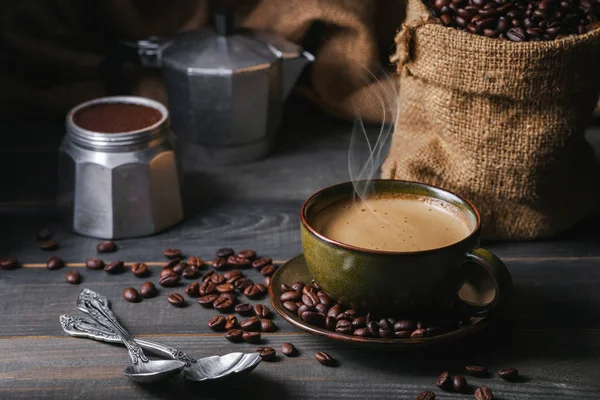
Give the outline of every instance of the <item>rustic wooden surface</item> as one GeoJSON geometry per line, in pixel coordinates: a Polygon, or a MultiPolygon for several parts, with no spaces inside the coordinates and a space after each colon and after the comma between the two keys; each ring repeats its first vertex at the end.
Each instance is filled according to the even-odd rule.
{"type": "MultiPolygon", "coordinates": [[[[0,399],[163,399],[180,398],[225,399],[351,399],[411,399],[424,389],[435,390],[439,398],[473,398],[473,396],[439,392],[434,385],[435,377],[444,370],[459,374],[466,363],[483,364],[493,371],[506,365],[520,368],[524,381],[512,384],[496,378],[467,378],[472,388],[485,383],[499,399],[600,399],[600,238],[597,221],[590,221],[555,239],[523,243],[487,243],[506,263],[514,278],[514,291],[508,304],[482,333],[447,346],[397,351],[364,348],[338,343],[304,333],[275,316],[278,332],[264,335],[264,344],[278,349],[286,340],[295,344],[302,353],[296,359],[279,356],[276,363],[263,362],[251,375],[225,384],[189,384],[178,378],[162,385],[139,386],[120,374],[129,359],[123,347],[64,336],[57,319],[63,313],[78,314],[74,302],[79,291],[86,286],[111,298],[114,311],[133,334],[164,342],[199,357],[236,351],[253,351],[257,345],[233,344],[208,329],[205,323],[216,311],[203,309],[192,301],[187,308],[175,309],[166,302],[167,293],[185,288],[161,289],[159,297],[131,305],[120,298],[123,288],[144,282],[128,272],[115,276],[83,268],[81,262],[95,254],[96,240],[75,235],[62,228],[53,212],[55,149],[63,128],[43,120],[5,124],[5,131],[17,132],[0,151],[0,257],[13,256],[26,263],[24,268],[12,271],[0,271],[0,399]],[[54,229],[60,248],[50,253],[37,249],[36,229],[46,223],[54,229]],[[60,271],[47,271],[42,263],[55,254],[74,264],[60,271]],[[323,367],[314,360],[315,351],[327,351],[341,362],[338,368],[323,367]],[[84,280],[78,287],[66,284],[63,277],[71,267],[80,270],[84,280]]],[[[217,247],[256,248],[260,253],[282,261],[300,253],[298,211],[303,199],[321,187],[347,179],[347,145],[351,125],[324,117],[300,101],[288,112],[280,143],[269,158],[242,166],[222,168],[208,166],[186,153],[185,222],[166,232],[152,237],[118,241],[120,251],[103,257],[108,260],[141,261],[154,262],[149,280],[156,281],[164,247],[178,247],[188,254],[210,259],[217,247]]],[[[600,149],[600,134],[590,129],[590,140],[600,149]]],[[[254,270],[247,275],[259,281],[260,277],[254,270]]]]}

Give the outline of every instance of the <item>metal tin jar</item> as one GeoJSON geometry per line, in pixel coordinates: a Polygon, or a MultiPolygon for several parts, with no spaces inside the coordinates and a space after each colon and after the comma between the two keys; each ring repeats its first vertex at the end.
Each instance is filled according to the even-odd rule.
{"type": "Polygon", "coordinates": [[[175,138],[170,129],[168,111],[162,104],[149,99],[131,96],[117,96],[96,99],[81,104],[71,110],[66,117],[66,134],[61,144],[59,154],[59,206],[65,214],[70,227],[75,233],[100,238],[121,238],[151,235],[175,225],[183,219],[183,209],[180,188],[180,170],[177,159],[175,138]],[[159,121],[142,129],[118,133],[102,133],[84,129],[75,123],[73,116],[84,108],[105,103],[132,104],[153,108],[161,113],[159,121]]]}

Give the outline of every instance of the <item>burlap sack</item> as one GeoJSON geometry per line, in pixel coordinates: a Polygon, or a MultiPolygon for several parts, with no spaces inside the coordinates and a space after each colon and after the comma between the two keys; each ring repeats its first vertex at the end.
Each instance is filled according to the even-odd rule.
{"type": "MultiPolygon", "coordinates": [[[[151,35],[167,36],[179,31],[204,27],[210,22],[209,0],[107,0],[97,1],[29,0],[0,2],[0,50],[3,61],[0,66],[0,116],[45,115],[61,115],[81,101],[105,95],[105,86],[98,78],[97,67],[104,54],[120,39],[136,40],[151,35]]],[[[380,71],[382,59],[386,65],[396,28],[403,21],[405,0],[229,0],[228,4],[236,9],[235,25],[279,32],[292,41],[304,44],[312,28],[320,26],[311,45],[317,59],[311,67],[310,82],[299,90],[328,112],[341,117],[352,117],[357,108],[366,121],[382,120],[381,107],[377,98],[379,87],[365,81],[366,71],[380,71]]],[[[130,71],[134,93],[167,102],[159,71],[137,70],[130,71]]],[[[225,0],[216,0],[213,4],[224,4],[225,0]]]]}
{"type": "Polygon", "coordinates": [[[398,119],[391,149],[383,167],[382,177],[420,181],[439,186],[471,199],[481,212],[485,238],[526,239],[551,235],[568,227],[598,209],[600,173],[591,149],[584,139],[583,132],[596,104],[600,90],[600,30],[549,42],[517,43],[475,35],[443,26],[431,18],[421,0],[409,0],[406,22],[396,37],[397,51],[392,58],[400,74],[398,119]]]}

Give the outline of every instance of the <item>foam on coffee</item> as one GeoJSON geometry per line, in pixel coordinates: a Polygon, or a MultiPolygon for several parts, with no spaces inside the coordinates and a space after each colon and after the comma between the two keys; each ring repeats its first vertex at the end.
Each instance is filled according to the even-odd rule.
{"type": "Polygon", "coordinates": [[[457,242],[468,236],[474,228],[467,222],[459,209],[453,205],[437,199],[407,195],[397,196],[372,196],[365,200],[355,201],[351,199],[340,200],[329,205],[320,211],[314,225],[315,229],[324,236],[342,243],[362,248],[385,251],[400,252],[420,251],[444,247],[457,242]]]}

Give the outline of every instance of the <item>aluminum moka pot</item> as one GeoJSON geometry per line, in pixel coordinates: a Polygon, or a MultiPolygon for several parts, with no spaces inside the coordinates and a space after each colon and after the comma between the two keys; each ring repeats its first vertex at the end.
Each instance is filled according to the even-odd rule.
{"type": "Polygon", "coordinates": [[[169,128],[168,110],[160,103],[146,98],[127,96],[98,98],[77,106],[68,113],[66,119],[66,134],[59,149],[59,205],[69,226],[74,232],[87,236],[110,239],[151,235],[171,227],[183,219],[183,209],[180,191],[181,183],[181,174],[177,159],[175,138],[169,128]],[[160,113],[155,123],[141,129],[119,133],[98,132],[83,128],[75,122],[74,117],[80,110],[107,103],[130,104],[151,107],[160,113]]]}
{"type": "Polygon", "coordinates": [[[124,77],[121,70],[125,62],[132,62],[145,67],[161,68],[166,88],[173,130],[178,138],[197,145],[202,152],[198,157],[222,164],[235,164],[254,160],[265,155],[273,143],[276,131],[281,124],[283,103],[306,65],[314,60],[314,56],[277,34],[247,30],[232,30],[231,14],[219,12],[213,15],[213,28],[189,31],[172,38],[161,38],[153,37],[135,42],[124,42],[101,64],[101,72],[112,92],[128,92],[124,77]]]}

